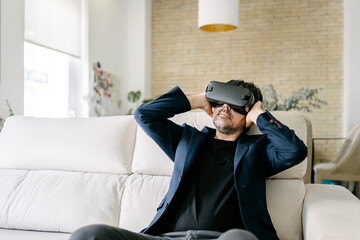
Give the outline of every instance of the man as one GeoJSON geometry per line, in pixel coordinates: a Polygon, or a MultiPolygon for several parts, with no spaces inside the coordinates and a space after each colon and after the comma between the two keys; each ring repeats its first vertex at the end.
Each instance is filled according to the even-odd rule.
{"type": "Polygon", "coordinates": [[[170,183],[169,190],[160,204],[156,215],[148,227],[139,234],[122,229],[101,225],[86,227],[75,232],[72,239],[76,240],[93,239],[141,239],[145,240],[166,239],[219,239],[224,240],[243,239],[278,239],[267,209],[266,200],[266,178],[293,166],[301,162],[307,155],[307,149],[303,142],[289,128],[278,121],[268,112],[263,109],[261,91],[254,84],[236,81],[241,86],[236,86],[233,80],[227,83],[233,87],[241,87],[250,90],[254,99],[253,104],[246,107],[233,106],[227,103],[216,101],[209,102],[204,93],[187,96],[177,87],[153,101],[138,108],[135,113],[135,119],[144,130],[162,149],[174,163],[174,169],[170,183]],[[215,129],[206,127],[200,131],[195,128],[185,124],[180,126],[167,119],[179,113],[201,108],[212,117],[215,129]],[[246,134],[246,130],[253,124],[257,125],[263,135],[250,136],[246,134]]]}

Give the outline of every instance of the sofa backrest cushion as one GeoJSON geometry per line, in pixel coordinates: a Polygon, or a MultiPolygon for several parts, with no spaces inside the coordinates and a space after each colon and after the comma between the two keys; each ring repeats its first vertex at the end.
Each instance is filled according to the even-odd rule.
{"type": "Polygon", "coordinates": [[[105,173],[130,174],[137,125],[132,116],[105,117],[99,118],[53,119],[51,118],[35,118],[29,117],[15,116],[7,119],[0,136],[0,168],[25,169],[45,169],[105,173]]]}
{"type": "MultiPolygon", "coordinates": [[[[142,174],[171,176],[173,168],[173,164],[157,145],[144,132],[141,128],[138,128],[134,153],[134,157],[132,167],[132,172],[142,174]],[[152,161],[143,161],[151,156],[152,161]]],[[[294,130],[297,135],[306,145],[308,141],[311,141],[307,133],[307,127],[304,116],[298,112],[292,112],[276,111],[271,113],[279,120],[286,124],[289,128],[294,130]]],[[[179,124],[181,124],[185,122],[190,125],[195,127],[200,130],[205,126],[214,128],[211,118],[204,112],[198,112],[195,111],[177,115],[171,120],[179,124]]],[[[305,174],[307,166],[307,159],[300,164],[278,174],[271,177],[272,178],[302,178],[305,174]]],[[[261,134],[256,125],[253,125],[248,132],[248,135],[261,134]]]]}

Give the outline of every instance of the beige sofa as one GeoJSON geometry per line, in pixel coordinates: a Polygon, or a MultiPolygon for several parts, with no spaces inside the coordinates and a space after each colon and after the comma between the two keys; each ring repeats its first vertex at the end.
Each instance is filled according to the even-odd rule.
{"type": "MultiPolygon", "coordinates": [[[[47,240],[68,239],[71,233],[81,226],[97,223],[107,224],[138,231],[147,226],[156,212],[156,207],[166,192],[172,171],[173,165],[155,144],[137,125],[132,116],[123,116],[81,119],[52,119],[15,116],[8,118],[0,135],[0,239],[13,240],[47,240]]],[[[269,212],[280,239],[360,239],[360,201],[346,189],[340,186],[318,185],[305,185],[302,178],[307,173],[307,159],[300,164],[272,177],[267,180],[267,199],[269,212]]],[[[292,128],[305,143],[311,143],[311,126],[299,112],[272,112],[280,121],[292,128]]],[[[212,125],[211,119],[203,112],[190,112],[176,116],[173,120],[178,123],[186,122],[198,128],[212,125]]],[[[248,134],[259,134],[258,128],[253,127],[248,134]]]]}

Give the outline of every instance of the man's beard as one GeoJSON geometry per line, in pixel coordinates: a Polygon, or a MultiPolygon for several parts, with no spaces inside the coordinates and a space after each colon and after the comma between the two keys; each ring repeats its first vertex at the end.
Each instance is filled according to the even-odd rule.
{"type": "Polygon", "coordinates": [[[231,127],[233,126],[227,125],[221,126],[219,123],[218,125],[215,121],[213,122],[217,130],[221,133],[227,135],[231,135],[237,132],[238,129],[231,127]]]}
{"type": "Polygon", "coordinates": [[[239,129],[233,127],[231,123],[228,124],[219,124],[216,120],[217,117],[221,117],[220,118],[222,117],[218,115],[222,112],[228,113],[227,114],[229,115],[229,119],[230,123],[232,119],[232,117],[229,112],[225,109],[221,111],[213,118],[213,123],[217,130],[221,133],[226,135],[230,135],[236,133],[239,129]]]}

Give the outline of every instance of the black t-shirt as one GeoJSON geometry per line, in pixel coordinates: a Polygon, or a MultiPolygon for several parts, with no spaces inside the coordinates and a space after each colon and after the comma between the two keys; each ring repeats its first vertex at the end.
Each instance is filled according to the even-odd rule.
{"type": "Polygon", "coordinates": [[[179,187],[174,198],[176,201],[171,203],[167,212],[166,222],[162,222],[161,227],[161,233],[170,232],[192,230],[209,230],[222,232],[234,228],[244,228],[240,213],[238,200],[234,184],[234,158],[237,141],[233,142],[214,139],[215,138],[209,136],[204,142],[200,150],[198,155],[190,169],[183,182],[179,187]]]}

